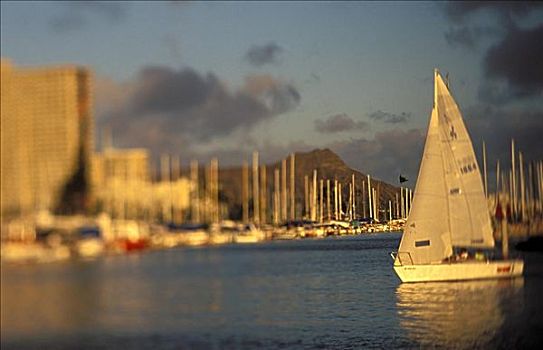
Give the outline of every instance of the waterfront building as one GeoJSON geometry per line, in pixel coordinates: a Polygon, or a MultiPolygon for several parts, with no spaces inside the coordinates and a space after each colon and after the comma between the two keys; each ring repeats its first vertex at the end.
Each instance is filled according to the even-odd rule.
{"type": "Polygon", "coordinates": [[[62,196],[66,193],[66,186],[78,176],[87,180],[90,173],[90,153],[93,147],[92,84],[92,74],[87,68],[71,65],[40,67],[20,67],[12,65],[10,61],[2,58],[1,65],[1,211],[3,219],[15,216],[31,214],[40,209],[51,210],[58,206],[62,196]]]}
{"type": "Polygon", "coordinates": [[[101,153],[94,153],[92,157],[92,187],[97,190],[102,187],[106,186],[108,182],[114,179],[127,183],[131,182],[142,183],[149,181],[149,154],[148,150],[141,148],[121,149],[111,148],[107,148],[101,153]]]}
{"type": "Polygon", "coordinates": [[[147,150],[138,148],[134,149],[116,149],[107,147],[102,153],[94,153],[92,157],[92,167],[91,186],[96,198],[99,209],[104,211],[115,217],[136,217],[134,211],[138,211],[140,198],[145,197],[145,193],[148,189],[149,185],[149,178],[148,169],[149,155],[147,150]]]}
{"type": "Polygon", "coordinates": [[[185,177],[171,176],[163,176],[159,181],[153,182],[149,173],[150,165],[150,158],[149,151],[143,148],[123,149],[107,147],[100,153],[93,154],[92,169],[92,188],[100,211],[104,211],[114,218],[129,219],[143,219],[151,221],[182,222],[184,217],[188,212],[191,189],[191,181],[185,177]]]}

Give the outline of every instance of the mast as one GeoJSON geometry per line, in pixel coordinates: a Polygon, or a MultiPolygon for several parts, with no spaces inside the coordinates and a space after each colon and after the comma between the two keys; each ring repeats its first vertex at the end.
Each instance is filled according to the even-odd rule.
{"type": "Polygon", "coordinates": [[[442,129],[440,128],[439,117],[437,110],[438,81],[437,69],[434,73],[435,77],[434,86],[434,107],[429,118],[428,129],[415,190],[415,194],[412,207],[408,216],[398,251],[398,256],[407,256],[410,264],[416,265],[440,262],[445,258],[451,256],[452,252],[450,229],[444,222],[448,221],[449,211],[444,162],[443,147],[441,137],[442,129]]]}
{"type": "Polygon", "coordinates": [[[322,223],[323,221],[323,200],[324,202],[323,196],[324,180],[322,179],[321,178],[319,182],[320,184],[320,195],[319,202],[320,200],[319,211],[320,215],[319,216],[319,222],[322,223]]]}
{"type": "Polygon", "coordinates": [[[531,218],[534,216],[534,197],[533,166],[533,162],[530,162],[527,164],[528,168],[528,175],[527,202],[528,208],[529,214],[528,212],[528,217],[531,218]]]}
{"type": "Polygon", "coordinates": [[[242,220],[245,225],[249,222],[249,177],[248,163],[244,159],[242,167],[242,220]]]}
{"type": "Polygon", "coordinates": [[[389,221],[393,220],[392,219],[392,205],[391,200],[388,201],[389,207],[388,205],[389,211],[388,209],[389,213],[389,221]]]}
{"type": "Polygon", "coordinates": [[[218,160],[215,156],[211,161],[212,186],[213,204],[213,222],[217,223],[220,221],[220,217],[219,194],[219,165],[218,160]]]}
{"type": "Polygon", "coordinates": [[[276,226],[277,225],[279,224],[279,217],[280,189],[280,180],[279,169],[275,167],[274,172],[274,200],[273,221],[276,226]]]}
{"type": "Polygon", "coordinates": [[[290,171],[290,214],[291,220],[296,220],[296,211],[295,190],[295,154],[293,153],[291,154],[290,171]]]}
{"type": "Polygon", "coordinates": [[[352,202],[352,185],[353,184],[349,183],[349,191],[348,208],[348,213],[349,221],[352,221],[352,207],[353,209],[352,202]]]}
{"type": "Polygon", "coordinates": [[[199,198],[199,190],[198,167],[198,160],[191,160],[191,179],[193,191],[192,192],[192,197],[191,202],[192,206],[191,211],[191,218],[193,223],[200,223],[199,198]]]}
{"type": "Polygon", "coordinates": [[[331,215],[330,204],[331,206],[330,197],[330,179],[328,179],[326,180],[327,202],[327,221],[330,221],[331,219],[331,215]]]}
{"type": "Polygon", "coordinates": [[[342,199],[342,184],[340,183],[338,183],[339,190],[338,195],[339,214],[339,220],[343,220],[343,216],[342,199]]]}
{"type": "Polygon", "coordinates": [[[356,194],[355,189],[356,191],[355,182],[355,175],[353,172],[352,177],[352,219],[355,220],[356,218],[356,194]]]}
{"type": "Polygon", "coordinates": [[[259,198],[259,180],[258,182],[259,174],[259,156],[258,151],[254,151],[253,154],[253,175],[252,173],[253,179],[253,208],[254,222],[257,227],[260,223],[260,219],[259,215],[260,213],[259,198]]]}
{"type": "Polygon", "coordinates": [[[400,194],[401,216],[402,218],[406,218],[405,212],[406,214],[405,205],[404,192],[404,188],[402,187],[400,187],[401,192],[400,194]]]}
{"type": "Polygon", "coordinates": [[[362,192],[361,196],[362,200],[361,199],[362,209],[362,217],[367,218],[366,213],[366,203],[365,186],[365,182],[366,181],[362,180],[361,190],[362,192]]]}
{"type": "Polygon", "coordinates": [[[371,182],[371,180],[370,176],[368,173],[367,177],[368,181],[368,198],[369,214],[369,218],[372,219],[374,217],[373,214],[372,195],[371,182]]]}
{"type": "Polygon", "coordinates": [[[204,190],[204,203],[202,217],[203,215],[203,221],[207,223],[211,222],[211,172],[210,165],[205,165],[204,168],[204,181],[205,185],[204,190]]]}
{"type": "Polygon", "coordinates": [[[348,203],[347,212],[349,216],[349,220],[350,222],[353,218],[353,186],[349,181],[349,198],[348,203]]]}
{"type": "Polygon", "coordinates": [[[338,183],[337,179],[334,179],[334,219],[337,220],[338,220],[338,183]]]}
{"type": "Polygon", "coordinates": [[[524,170],[523,161],[523,157],[522,152],[519,152],[519,166],[520,188],[520,206],[522,222],[526,220],[526,207],[525,200],[526,202],[525,191],[524,170]]]}
{"type": "Polygon", "coordinates": [[[286,223],[287,219],[287,204],[287,171],[286,167],[287,167],[286,159],[282,159],[281,164],[281,181],[282,185],[281,196],[281,221],[286,223]]]}
{"type": "Polygon", "coordinates": [[[312,192],[312,202],[311,219],[312,221],[316,221],[317,217],[317,171],[315,168],[313,171],[312,192]]]}
{"type": "Polygon", "coordinates": [[[261,212],[260,217],[262,224],[266,224],[268,215],[267,214],[267,192],[266,165],[262,164],[260,168],[260,172],[261,189],[260,188],[261,202],[260,206],[261,212]]]}

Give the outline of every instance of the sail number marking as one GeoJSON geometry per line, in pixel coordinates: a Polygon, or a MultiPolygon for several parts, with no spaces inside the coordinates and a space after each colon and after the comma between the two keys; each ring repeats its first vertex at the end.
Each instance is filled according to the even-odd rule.
{"type": "Polygon", "coordinates": [[[423,240],[421,241],[415,241],[415,247],[420,247],[429,246],[430,244],[430,240],[423,240]]]}

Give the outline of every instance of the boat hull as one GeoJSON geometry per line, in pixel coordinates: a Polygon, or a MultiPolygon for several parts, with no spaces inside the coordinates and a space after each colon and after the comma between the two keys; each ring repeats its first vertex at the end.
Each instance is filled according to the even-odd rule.
{"type": "Polygon", "coordinates": [[[470,261],[438,264],[418,265],[404,265],[394,264],[394,270],[402,282],[406,283],[419,282],[458,281],[467,280],[488,279],[511,278],[522,276],[524,265],[523,260],[500,260],[498,261],[470,261]]]}

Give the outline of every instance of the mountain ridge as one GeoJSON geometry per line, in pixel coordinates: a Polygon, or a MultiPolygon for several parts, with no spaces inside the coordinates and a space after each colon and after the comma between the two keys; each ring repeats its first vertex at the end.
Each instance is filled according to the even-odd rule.
{"type": "MultiPolygon", "coordinates": [[[[326,180],[330,180],[332,208],[334,203],[333,193],[334,179],[342,184],[343,209],[348,207],[349,187],[353,173],[355,177],[355,191],[357,207],[357,213],[359,217],[368,217],[368,207],[367,174],[349,167],[339,156],[329,149],[317,149],[307,152],[295,152],[295,192],[297,217],[301,218],[304,213],[304,196],[305,179],[307,175],[310,189],[312,184],[313,170],[317,170],[317,186],[321,185],[319,180],[324,179],[324,203],[326,203],[326,180]]],[[[231,219],[241,219],[241,207],[242,167],[232,167],[219,170],[220,188],[221,201],[227,204],[231,219]]],[[[384,219],[383,210],[388,210],[388,201],[391,200],[394,213],[396,193],[400,199],[400,188],[372,177],[370,186],[376,190],[379,201],[379,207],[381,211],[381,219],[384,219]]],[[[278,168],[281,180],[281,165],[282,159],[270,164],[266,164],[267,202],[268,213],[271,213],[274,185],[274,170],[278,168]]],[[[249,202],[250,212],[252,212],[252,165],[249,163],[249,202]]],[[[287,187],[290,187],[290,154],[286,158],[287,174],[287,187]]],[[[317,193],[321,192],[318,187],[317,193]]]]}

